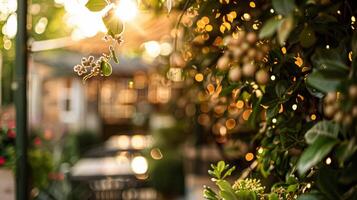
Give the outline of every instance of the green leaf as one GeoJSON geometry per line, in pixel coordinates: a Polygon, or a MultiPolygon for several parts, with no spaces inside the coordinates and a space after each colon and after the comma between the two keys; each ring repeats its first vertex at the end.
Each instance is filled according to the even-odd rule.
{"type": "Polygon", "coordinates": [[[353,58],[354,60],[357,55],[357,32],[354,32],[353,36],[352,37],[352,42],[351,40],[352,46],[353,58]]]}
{"type": "Polygon", "coordinates": [[[274,17],[266,21],[264,25],[260,31],[259,36],[259,38],[267,38],[273,36],[276,31],[279,26],[280,26],[281,22],[282,21],[275,17],[274,17]]]}
{"type": "Polygon", "coordinates": [[[114,9],[111,9],[102,19],[107,29],[107,34],[115,38],[119,37],[122,33],[124,29],[124,25],[122,21],[115,15],[115,13],[114,9]]]}
{"type": "Polygon", "coordinates": [[[352,70],[351,69],[352,73],[352,77],[357,77],[357,59],[355,59],[355,55],[353,53],[353,57],[354,57],[352,62],[352,66],[351,68],[352,70]]]}
{"type": "Polygon", "coordinates": [[[327,79],[320,71],[316,71],[314,72],[313,72],[307,77],[306,82],[308,85],[322,92],[326,92],[325,93],[332,91],[336,91],[337,88],[341,81],[337,79],[327,79]]]}
{"type": "Polygon", "coordinates": [[[301,32],[299,36],[299,40],[302,47],[307,48],[308,48],[315,44],[315,43],[317,39],[314,31],[310,28],[309,27],[305,27],[301,32]]]}
{"type": "Polygon", "coordinates": [[[345,64],[342,58],[341,57],[341,52],[335,49],[317,49],[312,57],[312,59],[314,68],[315,68],[320,71],[323,72],[324,76],[328,77],[329,78],[339,78],[344,79],[348,74],[349,69],[345,64]]]}
{"type": "Polygon", "coordinates": [[[280,81],[276,84],[275,89],[276,94],[278,98],[282,99],[284,95],[288,88],[288,84],[287,81],[283,80],[281,81],[280,81]]]}
{"type": "Polygon", "coordinates": [[[268,195],[268,200],[279,200],[279,198],[277,194],[276,193],[272,193],[268,195]]]}
{"type": "Polygon", "coordinates": [[[225,167],[226,166],[224,161],[219,161],[217,165],[217,171],[220,173],[222,173],[225,167]]]}
{"type": "Polygon", "coordinates": [[[236,194],[239,200],[256,200],[257,198],[257,196],[255,192],[251,191],[241,190],[243,191],[240,191],[236,192],[236,194]]]}
{"type": "Polygon", "coordinates": [[[101,64],[101,70],[104,76],[110,76],[112,73],[112,68],[111,64],[105,61],[102,61],[101,64]]]}
{"type": "Polygon", "coordinates": [[[271,119],[278,114],[279,108],[279,104],[275,104],[277,105],[270,106],[268,107],[267,112],[267,119],[269,120],[271,119]]]}
{"type": "Polygon", "coordinates": [[[330,200],[341,199],[341,194],[339,190],[339,186],[338,181],[339,174],[336,170],[332,170],[332,169],[326,167],[322,167],[319,171],[318,173],[317,180],[317,184],[319,188],[326,197],[330,200]]]}
{"type": "Polygon", "coordinates": [[[214,176],[212,177],[216,177],[216,175],[214,171],[210,170],[208,170],[209,175],[214,176]]]}
{"type": "Polygon", "coordinates": [[[85,6],[91,11],[93,12],[97,12],[103,10],[108,4],[106,0],[89,0],[85,6]]]}
{"type": "Polygon", "coordinates": [[[304,150],[304,151],[299,160],[297,164],[297,167],[299,174],[303,174],[312,167],[321,161],[325,156],[329,154],[333,147],[337,144],[338,140],[327,136],[321,135],[316,139],[314,143],[304,150]]]}
{"type": "Polygon", "coordinates": [[[204,188],[203,195],[205,199],[212,200],[218,200],[217,195],[210,187],[206,187],[206,185],[204,188]]]}
{"type": "Polygon", "coordinates": [[[337,138],[339,130],[339,128],[338,124],[336,124],[330,121],[321,121],[316,124],[310,129],[306,132],[305,137],[307,143],[310,144],[314,143],[320,136],[324,136],[333,138],[337,138]]]}
{"type": "Polygon", "coordinates": [[[325,95],[324,93],[314,88],[313,89],[310,85],[306,85],[309,87],[306,87],[306,88],[310,94],[317,98],[322,99],[325,95]]]}
{"type": "Polygon", "coordinates": [[[114,49],[112,48],[110,48],[110,50],[111,58],[112,58],[114,62],[118,64],[119,62],[119,61],[118,57],[117,57],[114,49]]]}
{"type": "Polygon", "coordinates": [[[291,193],[289,192],[294,193],[296,190],[297,192],[298,186],[298,184],[292,184],[294,185],[289,185],[287,189],[287,192],[291,193]]]}
{"type": "Polygon", "coordinates": [[[275,11],[280,14],[285,15],[287,15],[291,13],[295,7],[295,5],[294,0],[272,0],[272,5],[275,11]]]}
{"type": "Polygon", "coordinates": [[[236,194],[226,191],[221,191],[220,193],[222,194],[220,194],[224,200],[238,200],[238,198],[234,195],[236,194]]]}
{"type": "Polygon", "coordinates": [[[324,196],[318,193],[307,193],[307,194],[305,193],[298,197],[298,200],[323,200],[325,199],[324,196]]]}
{"type": "Polygon", "coordinates": [[[357,159],[351,159],[351,162],[350,162],[343,168],[342,173],[339,178],[339,181],[341,184],[348,185],[352,184],[357,182],[357,175],[356,171],[357,167],[357,159]]]}
{"type": "Polygon", "coordinates": [[[234,165],[233,167],[232,167],[226,171],[223,177],[221,178],[223,179],[231,175],[234,170],[236,169],[234,165]]]}
{"type": "Polygon", "coordinates": [[[289,16],[289,17],[282,20],[281,24],[278,28],[277,33],[278,41],[280,45],[284,45],[288,37],[294,26],[294,18],[291,16],[289,16]]]}
{"type": "Polygon", "coordinates": [[[355,143],[355,139],[350,139],[352,140],[342,142],[338,147],[336,151],[336,158],[339,160],[340,166],[343,166],[343,163],[353,155],[357,150],[357,145],[355,143]]]}
{"type": "Polygon", "coordinates": [[[233,187],[229,184],[230,183],[224,180],[218,180],[216,183],[217,185],[221,191],[221,196],[227,200],[238,200],[238,199],[232,188],[233,187]]]}
{"type": "Polygon", "coordinates": [[[238,87],[240,85],[236,83],[234,83],[226,87],[223,87],[222,92],[221,90],[220,96],[226,96],[230,94],[233,90],[234,89],[238,87]]]}

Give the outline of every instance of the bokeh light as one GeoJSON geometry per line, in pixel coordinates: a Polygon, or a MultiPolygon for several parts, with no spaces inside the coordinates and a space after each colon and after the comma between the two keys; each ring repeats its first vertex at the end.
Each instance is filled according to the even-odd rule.
{"type": "Polygon", "coordinates": [[[116,15],[122,20],[127,22],[130,21],[134,20],[138,13],[138,9],[136,1],[132,0],[120,0],[118,5],[116,9],[116,15]]]}
{"type": "Polygon", "coordinates": [[[145,174],[147,172],[148,168],[148,163],[146,159],[142,156],[136,156],[136,158],[135,156],[131,162],[131,167],[134,173],[139,174],[145,174]]]}
{"type": "Polygon", "coordinates": [[[154,58],[160,55],[161,50],[160,45],[157,41],[149,41],[145,43],[144,44],[145,52],[149,57],[154,58]]]}

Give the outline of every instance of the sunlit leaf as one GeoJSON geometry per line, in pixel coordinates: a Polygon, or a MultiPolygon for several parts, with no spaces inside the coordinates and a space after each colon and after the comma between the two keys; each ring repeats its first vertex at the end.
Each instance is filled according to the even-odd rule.
{"type": "Polygon", "coordinates": [[[115,13],[114,9],[112,9],[103,17],[103,21],[107,29],[107,34],[113,36],[111,37],[116,38],[119,36],[120,36],[124,29],[124,25],[122,21],[115,15],[115,13]]]}
{"type": "Polygon", "coordinates": [[[93,12],[97,12],[103,10],[108,4],[109,3],[105,0],[89,0],[85,6],[91,11],[93,12]]]}
{"type": "Polygon", "coordinates": [[[172,4],[173,4],[172,0],[166,0],[166,7],[168,11],[168,13],[170,13],[172,8],[172,4]]]}

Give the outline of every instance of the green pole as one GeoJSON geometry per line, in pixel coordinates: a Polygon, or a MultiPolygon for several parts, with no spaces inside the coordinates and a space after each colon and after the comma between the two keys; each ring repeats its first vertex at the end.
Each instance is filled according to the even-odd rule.
{"type": "Polygon", "coordinates": [[[28,125],[27,114],[28,110],[27,105],[27,70],[28,66],[27,31],[27,0],[17,0],[18,3],[17,18],[16,52],[15,69],[15,98],[14,96],[16,111],[16,178],[16,200],[29,200],[28,168],[27,155],[28,125]]]}

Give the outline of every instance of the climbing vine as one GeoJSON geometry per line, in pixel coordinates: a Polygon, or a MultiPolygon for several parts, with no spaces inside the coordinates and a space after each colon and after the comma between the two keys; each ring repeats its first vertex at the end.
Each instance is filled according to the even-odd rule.
{"type": "MultiPolygon", "coordinates": [[[[357,82],[356,63],[357,47],[355,27],[357,9],[352,1],[318,0],[275,0],[253,1],[219,0],[188,0],[183,2],[179,1],[166,1],[168,10],[175,9],[183,12],[175,29],[175,51],[171,53],[167,76],[173,82],[179,81],[184,82],[186,103],[197,105],[198,109],[194,115],[195,122],[214,137],[217,143],[223,146],[240,137],[242,133],[248,133],[250,146],[254,149],[253,156],[245,160],[257,162],[255,169],[250,171],[250,175],[270,180],[270,186],[264,188],[260,182],[254,179],[240,179],[232,186],[221,177],[224,170],[233,171],[224,163],[220,163],[210,172],[219,188],[219,194],[206,187],[204,196],[208,199],[242,199],[241,194],[246,199],[357,199],[357,174],[355,169],[357,165],[356,143],[357,137],[357,82]]],[[[85,76],[84,80],[97,75],[110,75],[108,61],[115,58],[114,54],[102,56],[97,62],[91,57],[83,60],[82,65],[76,66],[75,71],[80,75],[85,74],[88,67],[93,69],[85,76]]],[[[111,8],[103,19],[112,40],[117,42],[123,29],[122,22],[112,19],[111,8]]],[[[86,7],[94,11],[103,9],[114,5],[103,0],[90,0],[86,7]]]]}

